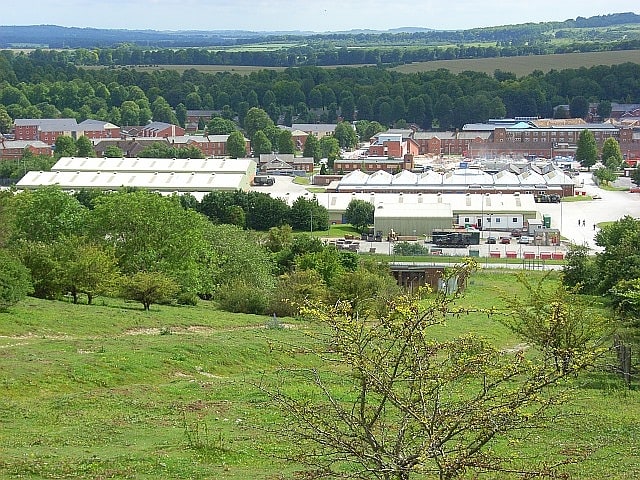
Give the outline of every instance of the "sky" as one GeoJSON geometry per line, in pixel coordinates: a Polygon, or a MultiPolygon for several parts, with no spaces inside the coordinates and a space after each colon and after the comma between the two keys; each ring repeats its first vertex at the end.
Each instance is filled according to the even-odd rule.
{"type": "Polygon", "coordinates": [[[320,32],[359,29],[384,30],[401,27],[419,27],[447,30],[534,22],[557,21],[612,13],[631,12],[640,14],[639,0],[448,0],[313,0],[181,0],[32,0],[25,2],[11,2],[0,10],[0,25],[50,25],[118,29],[191,30],[309,31],[320,32]]]}

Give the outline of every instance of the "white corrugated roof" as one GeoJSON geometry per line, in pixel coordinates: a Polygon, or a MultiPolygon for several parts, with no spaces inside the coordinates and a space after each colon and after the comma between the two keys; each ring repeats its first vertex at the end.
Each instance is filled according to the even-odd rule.
{"type": "Polygon", "coordinates": [[[254,160],[248,158],[238,159],[178,159],[156,158],[101,158],[63,157],[52,167],[52,171],[111,171],[124,173],[129,172],[182,172],[209,173],[213,172],[220,173],[242,173],[246,174],[255,172],[256,164],[254,160]]]}
{"type": "Polygon", "coordinates": [[[84,188],[93,188],[105,190],[116,190],[123,187],[137,187],[151,190],[183,192],[194,191],[233,190],[242,188],[247,175],[241,174],[189,173],[159,172],[155,173],[147,172],[72,171],[42,172],[30,171],[17,184],[17,188],[36,188],[49,185],[57,185],[66,190],[78,190],[84,188]]]}

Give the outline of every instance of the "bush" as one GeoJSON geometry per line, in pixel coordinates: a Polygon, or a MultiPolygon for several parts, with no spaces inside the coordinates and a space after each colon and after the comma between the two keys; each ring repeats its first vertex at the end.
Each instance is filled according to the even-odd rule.
{"type": "Polygon", "coordinates": [[[427,247],[424,246],[417,243],[399,242],[394,245],[393,250],[395,255],[411,256],[428,255],[429,252],[427,247]]]}
{"type": "Polygon", "coordinates": [[[223,286],[218,290],[216,299],[221,309],[234,313],[265,314],[268,302],[266,294],[261,290],[252,285],[241,282],[237,282],[223,286]]]}
{"type": "Polygon", "coordinates": [[[177,304],[181,305],[185,305],[196,306],[198,303],[199,299],[198,295],[192,292],[180,292],[176,299],[177,304]]]}
{"type": "Polygon", "coordinates": [[[17,259],[0,250],[0,310],[5,309],[17,303],[34,291],[30,280],[30,274],[26,267],[17,259]]]}

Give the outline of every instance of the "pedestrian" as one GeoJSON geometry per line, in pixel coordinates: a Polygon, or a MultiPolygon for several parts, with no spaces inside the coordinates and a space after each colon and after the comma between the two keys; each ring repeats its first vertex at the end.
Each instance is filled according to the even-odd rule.
{"type": "Polygon", "coordinates": [[[597,227],[595,223],[593,226],[593,230],[595,231],[597,227]]]}
{"type": "Polygon", "coordinates": [[[586,225],[586,220],[582,220],[582,226],[585,227],[586,225]]]}
{"type": "Polygon", "coordinates": [[[578,220],[578,226],[582,225],[581,224],[581,220],[579,218],[578,220]]]}

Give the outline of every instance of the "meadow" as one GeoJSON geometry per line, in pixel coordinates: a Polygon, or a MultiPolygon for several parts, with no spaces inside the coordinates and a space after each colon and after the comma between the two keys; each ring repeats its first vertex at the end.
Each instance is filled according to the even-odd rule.
{"type": "MultiPolygon", "coordinates": [[[[154,305],[145,313],[139,304],[101,298],[92,306],[29,298],[0,315],[0,478],[42,479],[77,478],[174,478],[257,479],[272,480],[292,478],[300,467],[282,460],[293,448],[285,440],[271,434],[269,430],[282,428],[279,411],[256,386],[282,366],[298,363],[309,365],[312,360],[296,355],[296,348],[281,350],[277,345],[303,347],[317,326],[302,319],[282,319],[222,312],[208,301],[193,307],[154,305]]],[[[571,401],[559,409],[559,417],[546,429],[529,432],[526,447],[533,456],[543,457],[549,448],[586,455],[585,461],[566,469],[576,479],[640,479],[640,394],[637,387],[627,389],[620,380],[602,371],[579,377],[574,381],[571,401]]],[[[480,307],[500,306],[502,295],[521,291],[512,273],[484,270],[471,277],[462,305],[480,307]]],[[[484,315],[468,314],[433,329],[433,335],[442,338],[472,331],[507,349],[522,342],[501,324],[484,315]]]]}

